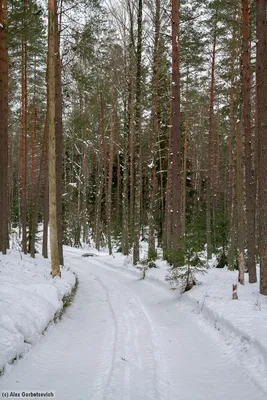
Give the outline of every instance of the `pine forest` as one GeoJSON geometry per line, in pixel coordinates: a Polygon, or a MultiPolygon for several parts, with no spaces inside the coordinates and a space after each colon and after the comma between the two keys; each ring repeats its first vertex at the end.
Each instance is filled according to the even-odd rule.
{"type": "MultiPolygon", "coordinates": [[[[94,286],[86,272],[85,264],[100,271],[95,280],[100,280],[115,314],[128,316],[126,326],[134,315],[138,319],[137,305],[127,314],[122,305],[128,302],[126,295],[105,269],[122,259],[124,270],[138,271],[145,286],[150,274],[155,274],[157,281],[164,264],[164,281],[169,281],[174,289],[181,286],[181,292],[197,301],[201,313],[208,305],[209,297],[214,295],[215,313],[220,314],[221,291],[211,290],[216,284],[228,291],[229,301],[224,307],[242,318],[242,327],[256,325],[258,331],[264,331],[263,320],[267,322],[267,122],[267,0],[110,0],[0,0],[0,266],[9,266],[12,252],[19,253],[18,261],[23,269],[21,284],[27,285],[27,265],[49,267],[48,282],[62,294],[68,269],[75,272],[76,280],[74,305],[83,289],[87,297],[94,286]],[[249,308],[258,310],[257,324],[247,314],[249,308]],[[108,286],[114,283],[121,301],[115,299],[108,286]],[[245,303],[245,295],[254,296],[251,306],[245,303]],[[102,272],[100,258],[104,251],[106,265],[102,272]],[[207,281],[213,272],[215,279],[207,281]]],[[[128,399],[135,400],[158,399],[174,400],[180,397],[160,389],[160,378],[155,378],[159,387],[149,398],[146,386],[134,389],[124,376],[123,386],[112,366],[105,394],[80,397],[60,394],[57,388],[58,399],[128,399]]],[[[118,345],[121,333],[117,333],[115,348],[128,348],[129,354],[121,354],[121,362],[128,365],[132,379],[139,374],[129,363],[136,359],[126,338],[118,345]]],[[[227,399],[230,395],[230,387],[228,394],[214,396],[183,395],[181,399],[227,399]]],[[[262,399],[244,389],[232,400],[262,399]]],[[[266,357],[257,371],[267,371],[267,341],[260,338],[266,357]]],[[[1,308],[0,304],[0,376],[5,363],[1,364],[1,308]]],[[[142,326],[143,338],[154,334],[145,332],[147,321],[142,326]]],[[[140,286],[136,301],[143,301],[140,286]]],[[[262,387],[267,396],[266,381],[262,387]]],[[[36,277],[35,285],[41,284],[36,277]]]]}

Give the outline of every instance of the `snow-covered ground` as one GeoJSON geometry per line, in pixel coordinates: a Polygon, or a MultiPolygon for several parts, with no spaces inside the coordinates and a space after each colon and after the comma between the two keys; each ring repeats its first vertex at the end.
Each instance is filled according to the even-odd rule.
{"type": "Polygon", "coordinates": [[[73,303],[59,323],[51,326],[30,352],[0,378],[0,390],[34,390],[55,391],[57,400],[77,400],[97,399],[118,400],[145,400],[149,399],[184,400],[249,400],[266,399],[267,393],[263,375],[265,364],[264,354],[257,351],[256,339],[265,348],[261,335],[256,335],[254,341],[250,339],[258,330],[263,332],[266,325],[266,298],[258,297],[256,285],[254,298],[260,299],[255,306],[252,300],[253,290],[248,286],[239,290],[239,301],[231,300],[232,280],[236,277],[225,271],[212,270],[202,279],[204,283],[180,298],[178,291],[171,291],[164,280],[166,273],[165,264],[148,272],[154,279],[139,280],[141,273],[127,263],[122,255],[116,254],[114,258],[103,253],[96,257],[81,258],[83,251],[65,248],[65,262],[78,276],[79,288],[73,303]],[[257,354],[249,370],[240,353],[251,361],[251,356],[257,354]],[[253,333],[249,323],[242,325],[247,316],[251,324],[257,324],[258,328],[253,333]],[[244,337],[242,346],[238,346],[240,335],[244,337]],[[243,311],[246,306],[246,315],[240,315],[239,310],[243,311]],[[214,315],[219,316],[215,325],[214,315]],[[254,317],[261,312],[262,318],[254,317]]]}
{"type": "Polygon", "coordinates": [[[20,357],[32,347],[36,342],[49,323],[62,308],[63,304],[62,300],[65,295],[69,294],[75,283],[75,277],[72,272],[62,269],[62,279],[59,278],[53,279],[50,274],[51,269],[48,260],[37,254],[34,260],[27,255],[21,254],[15,250],[10,250],[6,256],[0,255],[0,372],[4,369],[8,369],[10,363],[15,359],[20,357]]]}
{"type": "MultiPolygon", "coordinates": [[[[195,320],[204,331],[208,331],[223,348],[224,353],[258,385],[264,390],[267,397],[267,298],[259,293],[259,284],[248,284],[247,277],[245,286],[238,284],[238,300],[232,300],[232,285],[238,283],[238,271],[230,271],[226,268],[219,269],[213,267],[208,269],[206,274],[196,274],[199,284],[181,296],[179,290],[175,290],[178,305],[190,312],[195,320]]],[[[174,289],[165,279],[169,272],[169,267],[165,261],[159,259],[156,263],[158,268],[152,268],[147,270],[145,279],[165,288],[174,289]]],[[[127,258],[115,252],[113,257],[102,254],[101,261],[114,268],[126,269],[141,277],[142,273],[140,269],[132,266],[132,256],[127,258]]],[[[142,244],[142,257],[147,258],[146,245],[142,244]]],[[[210,264],[215,265],[214,260],[210,264]]]]}

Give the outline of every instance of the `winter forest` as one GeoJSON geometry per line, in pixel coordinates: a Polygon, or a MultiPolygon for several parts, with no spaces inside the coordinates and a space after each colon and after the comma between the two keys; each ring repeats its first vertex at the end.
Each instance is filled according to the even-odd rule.
{"type": "MultiPolygon", "coordinates": [[[[163,281],[179,287],[186,297],[201,304],[201,312],[210,307],[219,314],[223,303],[233,324],[237,318],[242,329],[251,324],[263,331],[263,321],[267,321],[267,111],[267,0],[171,0],[0,0],[0,252],[0,293],[5,266],[12,264],[19,284],[28,285],[26,265],[43,266],[48,284],[62,294],[58,301],[70,290],[75,298],[72,307],[96,285],[85,273],[86,267],[101,271],[100,252],[106,252],[103,260],[112,268],[122,259],[121,266],[139,273],[145,285],[149,274],[158,274],[164,268],[163,281]],[[213,303],[209,303],[211,275],[222,289],[214,291],[213,303]],[[72,278],[66,278],[69,267],[77,277],[74,295],[72,278]],[[227,300],[217,301],[227,287],[227,300]],[[23,272],[16,270],[15,254],[23,272]]],[[[124,382],[124,392],[117,392],[119,368],[112,367],[104,396],[89,398],[119,400],[129,390],[129,399],[178,399],[177,395],[160,389],[149,397],[145,386],[134,394],[124,382]]],[[[122,307],[129,299],[121,288],[121,305],[107,287],[107,295],[114,313],[139,317],[138,311],[133,307],[132,314],[122,307]]],[[[267,371],[267,341],[248,331],[264,350],[264,360],[257,369],[255,380],[267,392],[266,381],[263,385],[259,374],[267,371]]],[[[1,363],[1,351],[9,347],[4,340],[1,348],[1,332],[11,332],[1,320],[0,305],[0,372],[6,370],[6,363],[20,355],[18,351],[1,363]]],[[[236,388],[236,400],[264,399],[252,391],[253,383],[243,394],[236,388]]],[[[181,399],[226,399],[230,395],[230,391],[216,396],[198,397],[197,392],[181,399]]],[[[117,334],[114,347],[128,349],[126,341],[117,334]]],[[[107,278],[105,274],[101,272],[94,272],[104,288],[107,278]]],[[[147,300],[140,288],[134,294],[144,305],[147,300]]],[[[57,391],[57,399],[76,399],[76,395],[60,395],[60,387],[57,391]]],[[[129,365],[130,375],[139,376],[137,370],[129,365]]],[[[127,364],[129,356],[121,354],[121,362],[127,364]]],[[[35,379],[35,389],[42,389],[41,381],[35,379]]],[[[41,284],[39,278],[33,276],[36,287],[41,284]]],[[[245,369],[247,362],[238,359],[245,369]]],[[[115,326],[121,326],[119,316],[115,326]]],[[[44,390],[56,388],[48,385],[44,390]]],[[[45,325],[53,318],[48,316],[45,325]]]]}

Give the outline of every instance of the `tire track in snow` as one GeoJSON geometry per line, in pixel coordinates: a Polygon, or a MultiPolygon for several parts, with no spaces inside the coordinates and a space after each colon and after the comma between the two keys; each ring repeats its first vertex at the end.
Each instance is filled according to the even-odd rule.
{"type": "Polygon", "coordinates": [[[147,329],[147,321],[140,309],[135,306],[137,299],[131,295],[126,296],[121,294],[121,286],[115,279],[109,280],[112,288],[108,288],[103,282],[99,276],[91,274],[96,277],[108,294],[117,324],[117,335],[115,345],[115,351],[110,370],[110,377],[106,391],[105,399],[110,400],[120,399],[127,400],[131,398],[138,399],[143,398],[145,392],[147,399],[159,399],[156,389],[155,368],[155,363],[153,357],[152,346],[150,341],[150,335],[147,329]],[[138,347],[134,344],[141,341],[145,343],[138,347]],[[134,386],[134,390],[131,390],[131,386],[134,386]]]}
{"type": "MultiPolygon", "coordinates": [[[[116,351],[116,345],[118,333],[118,327],[116,318],[114,310],[112,306],[112,303],[110,299],[109,293],[106,286],[103,283],[99,278],[99,277],[93,274],[91,274],[97,281],[103,289],[105,291],[112,317],[114,325],[114,333],[112,349],[112,356],[111,363],[109,369],[108,377],[107,381],[105,385],[104,395],[103,399],[106,400],[108,395],[108,393],[110,386],[111,379],[115,361],[116,351]]],[[[102,358],[105,359],[104,353],[102,353],[102,358]]],[[[104,363],[103,361],[102,366],[104,363]]]]}
{"type": "MultiPolygon", "coordinates": [[[[177,396],[171,388],[170,383],[170,375],[168,369],[164,363],[161,349],[163,346],[163,341],[160,335],[152,321],[147,311],[133,290],[127,286],[125,288],[131,301],[135,308],[134,313],[138,320],[138,324],[131,323],[131,329],[136,326],[140,326],[143,328],[141,334],[139,331],[139,336],[146,338],[146,344],[141,350],[135,335],[132,335],[135,342],[135,353],[138,354],[140,350],[144,354],[144,347],[149,350],[149,355],[145,354],[146,369],[150,369],[153,365],[153,377],[151,377],[151,381],[153,381],[153,389],[150,394],[151,398],[156,399],[168,400],[177,398],[177,396]]],[[[116,279],[112,279],[112,285],[118,288],[118,291],[122,289],[122,283],[116,279]]],[[[95,264],[98,268],[104,266],[101,262],[94,260],[94,263],[90,262],[90,265],[95,264]]],[[[121,302],[121,304],[127,304],[127,299],[121,302]]],[[[122,306],[117,304],[115,308],[116,310],[122,306]]],[[[127,318],[127,310],[124,314],[127,318]]],[[[147,388],[144,388],[147,393],[147,388]]],[[[131,310],[133,312],[133,305],[131,310]]],[[[139,358],[139,364],[140,362],[140,356],[139,358]]]]}
{"type": "Polygon", "coordinates": [[[98,276],[82,269],[82,267],[75,265],[80,274],[87,276],[91,276],[99,285],[104,291],[108,304],[112,318],[114,327],[114,331],[112,337],[112,356],[110,361],[107,355],[110,350],[110,338],[111,337],[107,336],[105,343],[96,363],[97,377],[92,386],[91,391],[91,395],[94,400],[105,400],[107,397],[115,359],[116,350],[115,346],[117,339],[117,330],[118,330],[116,317],[112,305],[107,288],[103,283],[98,277],[98,276]]]}

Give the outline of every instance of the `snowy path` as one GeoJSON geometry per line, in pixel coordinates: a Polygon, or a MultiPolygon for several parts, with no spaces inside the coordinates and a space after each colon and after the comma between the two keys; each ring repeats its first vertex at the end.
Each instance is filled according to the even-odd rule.
{"type": "Polygon", "coordinates": [[[78,255],[67,251],[66,262],[78,276],[79,286],[74,303],[56,326],[51,326],[36,346],[5,375],[0,380],[0,391],[5,390],[55,390],[57,400],[224,400],[263,400],[267,397],[239,370],[207,332],[202,330],[191,314],[177,304],[175,294],[146,281],[142,281],[127,272],[122,272],[101,263],[100,259],[83,259],[78,255]]]}

